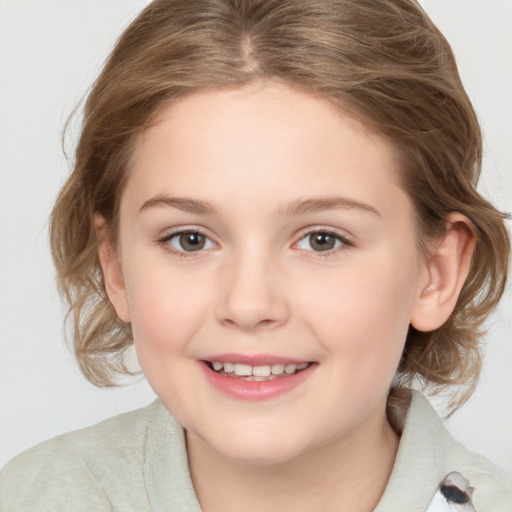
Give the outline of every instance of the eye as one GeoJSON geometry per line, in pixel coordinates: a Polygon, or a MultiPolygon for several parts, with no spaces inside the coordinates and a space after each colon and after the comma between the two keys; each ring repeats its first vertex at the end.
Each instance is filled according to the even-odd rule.
{"type": "Polygon", "coordinates": [[[331,251],[346,245],[351,245],[349,241],[340,235],[327,231],[320,231],[310,232],[299,240],[297,247],[304,250],[319,252],[324,252],[331,251]]]}
{"type": "Polygon", "coordinates": [[[183,231],[174,233],[165,237],[158,242],[170,246],[175,252],[196,252],[204,249],[208,249],[214,247],[214,243],[205,235],[197,231],[183,231]]]}

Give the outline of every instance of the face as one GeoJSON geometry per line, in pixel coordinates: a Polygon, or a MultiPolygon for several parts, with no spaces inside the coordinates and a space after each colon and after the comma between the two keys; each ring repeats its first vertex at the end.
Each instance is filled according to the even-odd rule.
{"type": "Polygon", "coordinates": [[[269,463],[288,460],[327,445],[355,439],[382,426],[387,393],[401,355],[413,311],[425,284],[425,271],[416,246],[411,201],[399,185],[393,148],[351,119],[340,114],[328,102],[275,83],[266,83],[239,90],[198,92],[163,110],[152,127],[140,137],[121,202],[118,256],[119,270],[107,275],[109,294],[121,319],[132,324],[137,355],[145,375],[164,404],[191,435],[222,456],[232,460],[269,463]]]}

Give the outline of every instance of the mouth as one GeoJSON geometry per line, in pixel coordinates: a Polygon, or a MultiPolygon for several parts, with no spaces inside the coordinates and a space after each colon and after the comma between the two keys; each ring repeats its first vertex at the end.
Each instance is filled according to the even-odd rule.
{"type": "Polygon", "coordinates": [[[307,362],[301,363],[279,363],[253,366],[245,363],[239,363],[216,361],[203,361],[208,368],[219,375],[239,380],[259,382],[268,381],[290,377],[306,370],[312,363],[307,362]]]}
{"type": "Polygon", "coordinates": [[[216,390],[227,396],[238,400],[255,401],[265,400],[284,395],[308,381],[315,372],[320,363],[296,360],[268,355],[248,356],[241,354],[219,354],[198,361],[199,365],[203,372],[207,382],[216,390]]]}

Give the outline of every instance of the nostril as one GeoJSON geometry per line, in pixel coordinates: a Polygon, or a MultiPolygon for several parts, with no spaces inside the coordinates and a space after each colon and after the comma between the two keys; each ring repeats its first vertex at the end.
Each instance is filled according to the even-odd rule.
{"type": "Polygon", "coordinates": [[[252,309],[251,308],[239,308],[234,308],[226,309],[217,313],[217,318],[219,319],[220,323],[227,327],[236,327],[245,331],[250,331],[268,328],[272,328],[282,324],[286,321],[287,315],[276,311],[270,313],[256,308],[252,309]]]}

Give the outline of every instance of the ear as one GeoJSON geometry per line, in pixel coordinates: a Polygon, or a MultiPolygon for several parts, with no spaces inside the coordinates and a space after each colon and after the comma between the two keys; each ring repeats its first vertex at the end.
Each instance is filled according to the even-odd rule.
{"type": "Polygon", "coordinates": [[[95,214],[95,228],[98,241],[98,255],[103,274],[103,278],[107,295],[121,321],[128,323],[131,321],[128,305],[125,282],[124,280],[120,256],[118,249],[114,246],[108,232],[106,220],[99,214],[95,214]]]}
{"type": "Polygon", "coordinates": [[[447,220],[447,229],[442,237],[436,244],[433,251],[426,264],[429,280],[420,291],[411,318],[411,325],[418,330],[425,332],[432,331],[442,326],[448,319],[455,308],[458,298],[468,274],[477,238],[474,226],[467,217],[459,213],[451,213],[447,220]]]}

